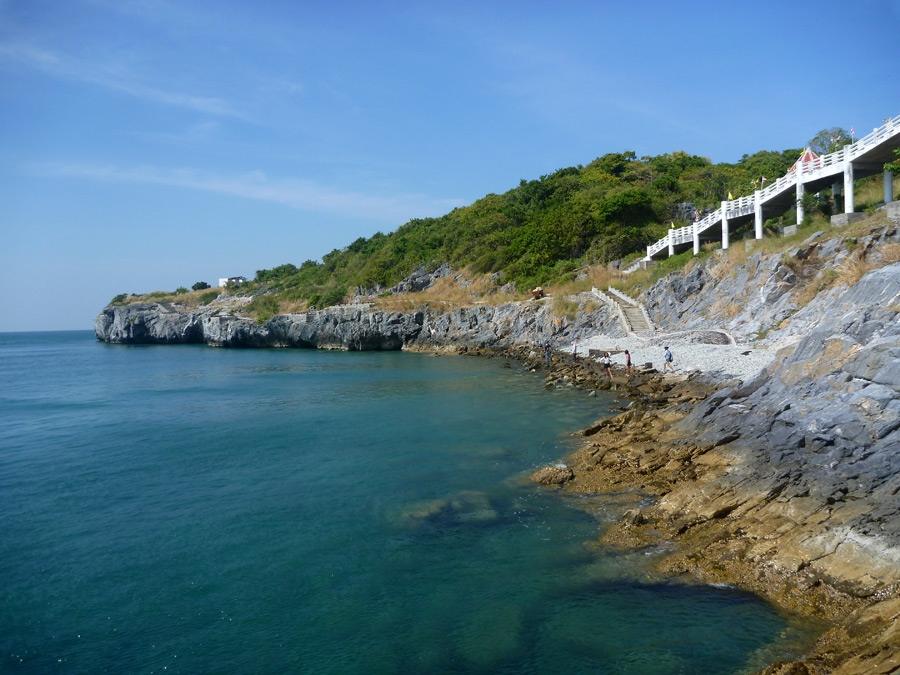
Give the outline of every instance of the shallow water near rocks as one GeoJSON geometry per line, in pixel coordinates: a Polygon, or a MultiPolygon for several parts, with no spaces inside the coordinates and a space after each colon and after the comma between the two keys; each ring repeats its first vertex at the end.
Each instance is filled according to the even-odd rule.
{"type": "Polygon", "coordinates": [[[334,353],[294,350],[221,350],[202,347],[125,347],[99,344],[87,333],[0,334],[0,579],[0,672],[149,672],[472,673],[737,673],[795,653],[810,639],[809,628],[788,620],[755,597],[732,589],[653,582],[642,572],[643,554],[618,555],[589,546],[604,516],[602,501],[587,508],[520,480],[522,472],[566,454],[571,432],[606,412],[614,402],[571,389],[545,391],[540,376],[496,360],[394,353],[334,353]]]}

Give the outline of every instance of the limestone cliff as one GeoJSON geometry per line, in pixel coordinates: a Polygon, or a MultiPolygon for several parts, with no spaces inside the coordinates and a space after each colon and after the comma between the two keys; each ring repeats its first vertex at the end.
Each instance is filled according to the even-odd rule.
{"type": "Polygon", "coordinates": [[[173,344],[202,343],[224,347],[290,347],[359,350],[380,350],[446,348],[506,348],[523,344],[565,344],[599,333],[622,334],[615,315],[584,297],[581,304],[583,309],[573,321],[555,317],[547,301],[516,302],[498,306],[479,305],[440,312],[424,309],[408,312],[387,312],[369,304],[343,305],[301,313],[278,315],[262,324],[241,315],[240,309],[215,303],[199,308],[186,308],[166,303],[109,305],[98,316],[94,325],[98,339],[111,343],[140,344],[173,344]]]}

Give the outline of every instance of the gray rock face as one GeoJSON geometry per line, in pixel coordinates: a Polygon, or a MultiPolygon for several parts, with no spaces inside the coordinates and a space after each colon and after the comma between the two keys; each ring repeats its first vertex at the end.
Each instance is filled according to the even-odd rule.
{"type": "Polygon", "coordinates": [[[410,312],[385,312],[366,304],[337,306],[298,314],[279,315],[262,324],[230,313],[224,313],[213,305],[189,310],[161,304],[107,306],[96,319],[95,330],[98,339],[111,343],[206,343],[213,346],[232,347],[292,347],[355,350],[381,350],[476,347],[502,348],[525,344],[561,344],[589,337],[599,332],[619,331],[616,318],[604,307],[593,307],[571,322],[554,317],[548,302],[529,301],[498,306],[477,306],[457,309],[444,313],[421,310],[410,312]]]}
{"type": "MultiPolygon", "coordinates": [[[[857,555],[884,565],[900,565],[900,333],[900,262],[869,272],[855,285],[821,294],[795,316],[800,328],[787,326],[785,332],[803,331],[801,340],[781,349],[774,364],[751,383],[721,390],[696,407],[680,424],[685,434],[711,444],[733,443],[741,460],[721,481],[720,490],[746,491],[755,486],[761,491],[775,491],[783,504],[807,503],[809,509],[820,511],[823,554],[839,548],[843,556],[857,555]],[[840,539],[828,538],[840,528],[840,539]]],[[[841,556],[835,556],[819,567],[836,569],[841,556]]]]}
{"type": "Polygon", "coordinates": [[[136,304],[119,307],[106,307],[95,320],[95,333],[99,338],[109,342],[141,344],[139,343],[164,343],[171,344],[200,343],[204,341],[203,321],[200,315],[180,312],[168,306],[157,303],[136,304]]]}
{"type": "Polygon", "coordinates": [[[430,273],[423,266],[417,269],[405,279],[389,289],[391,293],[396,293],[419,292],[428,288],[437,280],[451,275],[453,271],[449,265],[444,263],[430,273]]]}
{"type": "MultiPolygon", "coordinates": [[[[663,278],[644,294],[642,299],[652,319],[661,330],[671,331],[720,328],[728,331],[740,340],[752,339],[764,332],[778,328],[786,319],[790,319],[796,331],[805,331],[807,327],[797,320],[803,316],[792,291],[821,275],[832,273],[853,253],[841,238],[827,238],[823,232],[817,232],[800,245],[781,255],[750,254],[741,264],[735,264],[722,251],[685,273],[674,273],[663,278]]],[[[900,233],[896,227],[888,228],[858,240],[853,250],[864,250],[885,242],[900,240],[900,233]]]]}
{"type": "Polygon", "coordinates": [[[431,287],[439,279],[450,276],[455,276],[458,282],[465,284],[465,276],[459,273],[454,274],[452,267],[448,263],[443,263],[434,270],[429,272],[425,266],[419,267],[404,279],[388,289],[380,285],[373,288],[357,287],[353,299],[354,303],[365,302],[372,299],[381,292],[385,291],[393,294],[419,292],[431,287]]]}

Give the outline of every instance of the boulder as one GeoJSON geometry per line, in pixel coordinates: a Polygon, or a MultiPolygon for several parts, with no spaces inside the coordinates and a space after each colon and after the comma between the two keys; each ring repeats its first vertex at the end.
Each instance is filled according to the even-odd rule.
{"type": "Polygon", "coordinates": [[[542,467],[533,472],[530,477],[532,481],[542,485],[561,485],[575,478],[575,475],[571,468],[564,465],[556,464],[542,467]]]}

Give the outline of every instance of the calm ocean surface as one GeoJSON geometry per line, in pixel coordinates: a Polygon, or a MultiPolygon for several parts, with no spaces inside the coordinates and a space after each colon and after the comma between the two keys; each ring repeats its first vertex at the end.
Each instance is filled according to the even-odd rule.
{"type": "Polygon", "coordinates": [[[810,634],[752,597],[734,590],[649,582],[642,572],[646,555],[617,555],[587,547],[605,513],[603,503],[588,502],[595,514],[517,479],[524,471],[566,453],[569,433],[600,415],[613,403],[575,391],[544,391],[540,377],[493,360],[394,353],[336,353],[294,350],[225,350],[202,347],[125,347],[98,344],[89,332],[0,334],[0,671],[16,673],[302,672],[315,673],[724,673],[740,671],[797,650],[810,634]]]}

